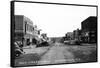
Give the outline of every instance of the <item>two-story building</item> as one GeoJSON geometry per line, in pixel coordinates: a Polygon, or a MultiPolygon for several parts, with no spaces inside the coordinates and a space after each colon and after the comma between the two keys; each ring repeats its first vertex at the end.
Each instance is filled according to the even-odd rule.
{"type": "Polygon", "coordinates": [[[89,17],[82,22],[81,25],[82,29],[81,27],[82,31],[82,40],[87,43],[96,43],[97,41],[97,17],[93,16],[91,16],[89,17]]]}
{"type": "Polygon", "coordinates": [[[26,46],[31,44],[29,43],[32,43],[35,37],[37,37],[38,33],[38,29],[37,31],[36,29],[33,25],[33,22],[28,18],[22,15],[15,15],[15,40],[22,41],[25,47],[26,46]]]}

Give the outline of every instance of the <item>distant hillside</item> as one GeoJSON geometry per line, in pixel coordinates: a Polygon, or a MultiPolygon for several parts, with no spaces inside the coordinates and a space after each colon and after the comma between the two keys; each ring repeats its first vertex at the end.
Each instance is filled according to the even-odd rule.
{"type": "Polygon", "coordinates": [[[51,41],[56,42],[63,42],[63,37],[50,37],[51,41]]]}

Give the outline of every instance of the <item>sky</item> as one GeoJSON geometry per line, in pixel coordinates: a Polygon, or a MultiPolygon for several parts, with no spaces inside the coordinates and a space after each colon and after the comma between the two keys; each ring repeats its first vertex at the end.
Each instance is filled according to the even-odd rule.
{"type": "Polygon", "coordinates": [[[47,33],[47,36],[50,37],[59,37],[66,36],[64,35],[68,32],[74,32],[72,31],[77,29],[77,28],[81,29],[81,22],[90,16],[96,16],[96,7],[92,7],[80,6],[62,5],[46,4],[32,3],[28,3],[16,2],[15,5],[15,15],[23,15],[27,17],[33,21],[33,25],[37,25],[38,29],[41,29],[42,30],[41,33],[47,33]]]}

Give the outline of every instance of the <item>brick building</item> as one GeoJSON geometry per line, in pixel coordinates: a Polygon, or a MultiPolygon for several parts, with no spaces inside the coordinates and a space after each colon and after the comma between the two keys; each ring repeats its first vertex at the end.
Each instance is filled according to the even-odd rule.
{"type": "Polygon", "coordinates": [[[36,27],[34,25],[32,21],[28,18],[22,15],[15,15],[15,40],[22,41],[25,47],[26,46],[31,44],[29,43],[32,43],[34,39],[34,38],[38,37],[38,31],[36,27]]]}

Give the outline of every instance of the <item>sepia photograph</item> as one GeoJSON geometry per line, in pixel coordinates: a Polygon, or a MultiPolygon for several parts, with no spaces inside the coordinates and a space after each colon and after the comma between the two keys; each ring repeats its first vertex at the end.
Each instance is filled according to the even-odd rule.
{"type": "Polygon", "coordinates": [[[28,3],[30,2],[23,2],[18,1],[14,2],[14,34],[13,45],[11,46],[14,46],[14,66],[33,66],[46,65],[65,64],[84,63],[93,62],[97,62],[97,6],[81,5],[70,4],[54,3],[36,2],[28,3]]]}

